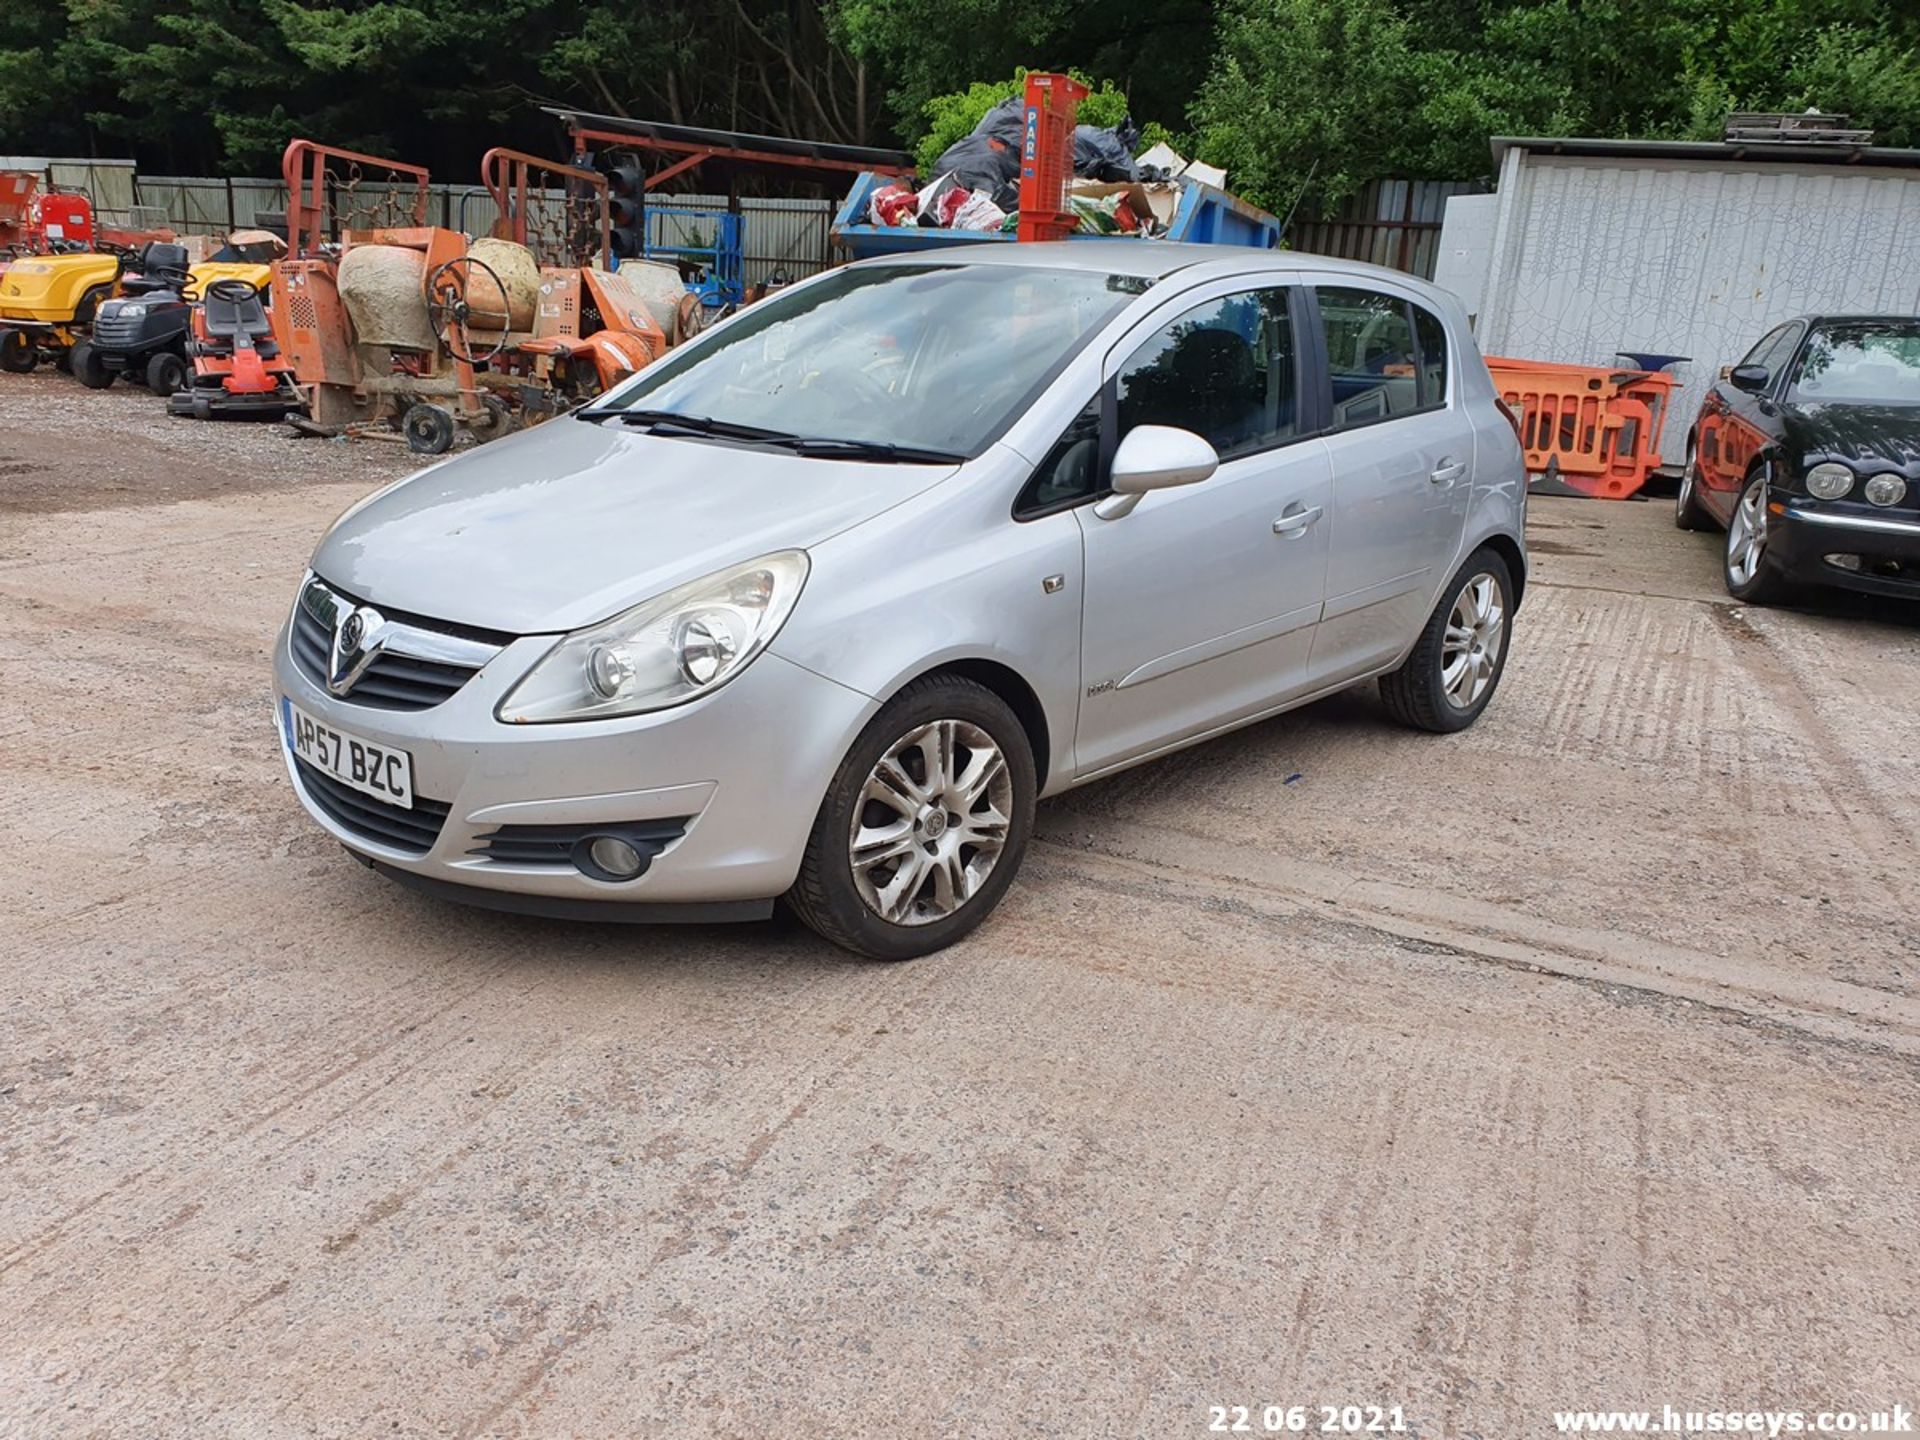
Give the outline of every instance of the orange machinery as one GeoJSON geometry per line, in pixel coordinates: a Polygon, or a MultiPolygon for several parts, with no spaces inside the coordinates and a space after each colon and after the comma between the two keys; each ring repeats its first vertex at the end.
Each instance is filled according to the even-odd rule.
{"type": "Polygon", "coordinates": [[[510,151],[490,151],[482,170],[501,213],[500,237],[527,246],[541,265],[531,330],[515,331],[506,283],[459,232],[427,224],[429,175],[422,168],[295,140],[283,156],[294,255],[274,267],[282,343],[308,396],[309,428],[325,433],[378,434],[395,424],[416,453],[442,454],[463,427],[479,442],[499,437],[520,420],[535,421],[603,390],[665,351],[667,340],[618,275],[579,263],[579,253],[606,252],[605,179],[597,174],[510,151]],[[417,253],[427,331],[404,345],[357,333],[340,278],[356,249],[374,247],[417,253]],[[536,218],[558,191],[562,195],[557,228],[536,218]]]}
{"type": "Polygon", "coordinates": [[[1485,358],[1500,397],[1516,419],[1529,473],[1543,478],[1534,484],[1535,491],[1623,500],[1638,492],[1662,460],[1657,443],[1676,379],[1665,373],[1569,365],[1490,356],[1485,358]]]}

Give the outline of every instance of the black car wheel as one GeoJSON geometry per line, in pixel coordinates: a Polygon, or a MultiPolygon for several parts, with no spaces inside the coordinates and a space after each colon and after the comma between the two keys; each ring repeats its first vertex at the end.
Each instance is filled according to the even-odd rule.
{"type": "Polygon", "coordinates": [[[108,369],[90,341],[83,340],[75,344],[70,351],[69,359],[72,373],[82,384],[91,389],[103,390],[111,386],[115,377],[114,372],[108,369]]]}
{"type": "Polygon", "coordinates": [[[1030,741],[1018,718],[1000,697],[969,678],[937,673],[910,684],[879,711],[854,743],[827,789],[787,904],[823,938],[865,957],[890,961],[914,958],[942,949],[968,934],[993,910],[1014,880],[1031,830],[1038,780],[1030,741]]]}
{"type": "Polygon", "coordinates": [[[1709,528],[1712,519],[1701,505],[1698,494],[1698,461],[1696,441],[1689,437],[1686,448],[1686,459],[1676,496],[1675,525],[1682,530],[1695,531],[1709,528]]]}
{"type": "Polygon", "coordinates": [[[1723,576],[1730,595],[1746,604],[1767,605],[1787,599],[1793,589],[1779,573],[1768,546],[1770,518],[1768,510],[1770,471],[1764,464],[1750,472],[1728,523],[1723,576]]]}
{"type": "Polygon", "coordinates": [[[1490,547],[1475,551],[1452,579],[1402,666],[1378,679],[1379,691],[1388,711],[1403,724],[1437,733],[1452,733],[1470,726],[1490,702],[1504,672],[1511,632],[1510,619],[1514,609],[1512,575],[1504,559],[1490,547]]]}
{"type": "Polygon", "coordinates": [[[34,369],[38,358],[36,345],[25,332],[17,330],[0,330],[0,371],[11,373],[28,373],[34,369]]]}
{"type": "Polygon", "coordinates": [[[145,369],[145,383],[151,392],[158,395],[169,396],[187,387],[190,374],[186,361],[175,353],[164,351],[150,357],[145,369]]]}

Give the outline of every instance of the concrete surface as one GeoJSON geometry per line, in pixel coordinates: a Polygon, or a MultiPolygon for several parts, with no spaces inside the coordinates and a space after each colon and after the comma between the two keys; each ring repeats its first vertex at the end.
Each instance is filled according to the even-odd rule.
{"type": "Polygon", "coordinates": [[[848,962],[792,925],[638,932],[522,921],[435,904],[377,881],[302,819],[275,755],[265,652],[324,523],[405,457],[151,420],[149,397],[0,381],[0,1436],[100,1436],[1202,1436],[1212,1405],[1397,1403],[1418,1436],[1539,1436],[1557,1407],[1871,1407],[1920,1401],[1914,1277],[1920,1267],[1920,931],[1912,898],[1920,750],[1920,617],[1845,601],[1765,613],[1732,606],[1717,583],[1716,538],[1675,533],[1663,505],[1536,502],[1536,569],[1503,690],[1476,730],[1444,740],[1397,730],[1362,691],[1048,803],[1023,881],[979,937],[938,959],[892,968],[848,962]],[[69,482],[58,455],[78,444],[97,477],[69,482]]]}

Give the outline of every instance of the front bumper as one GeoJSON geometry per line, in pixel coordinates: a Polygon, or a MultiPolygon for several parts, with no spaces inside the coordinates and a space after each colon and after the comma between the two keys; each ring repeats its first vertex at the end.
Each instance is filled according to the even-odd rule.
{"type": "Polygon", "coordinates": [[[285,626],[273,651],[277,693],[327,725],[411,754],[415,799],[447,804],[447,817],[425,854],[400,848],[339,822],[317,802],[285,734],[285,707],[276,701],[276,728],[293,788],[314,821],[375,868],[421,887],[502,908],[560,915],[674,919],[723,918],[690,910],[615,916],[613,906],[685,907],[770,901],[791,887],[827,784],[877,703],[767,651],[719,691],[687,705],[627,719],[546,725],[504,725],[493,714],[502,697],[553,646],[553,636],[514,640],[445,702],[421,711],[390,711],[336,698],[308,677],[293,659],[285,626]],[[513,864],[473,853],[501,826],[612,825],[687,817],[684,835],[657,855],[640,878],[622,883],[595,879],[567,864],[513,864]]]}
{"type": "Polygon", "coordinates": [[[1800,500],[1787,500],[1783,508],[1769,515],[1767,543],[1772,562],[1788,578],[1797,582],[1828,585],[1897,598],[1920,599],[1920,520],[1898,512],[1865,513],[1865,506],[1823,506],[1800,500]],[[1858,556],[1861,567],[1856,571],[1828,561],[1830,555],[1858,556]]]}

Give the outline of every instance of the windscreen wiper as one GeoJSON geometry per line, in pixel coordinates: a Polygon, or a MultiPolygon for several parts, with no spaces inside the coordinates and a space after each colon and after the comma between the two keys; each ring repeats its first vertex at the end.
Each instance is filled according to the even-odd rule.
{"type": "Polygon", "coordinates": [[[647,427],[652,430],[684,433],[763,442],[782,442],[801,438],[789,432],[752,426],[700,416],[655,409],[612,409],[601,412],[626,424],[647,427]]]}
{"type": "Polygon", "coordinates": [[[770,438],[765,442],[811,458],[869,459],[902,463],[961,463],[968,457],[954,452],[882,442],[839,438],[794,436],[776,439],[770,438]]]}
{"type": "Polygon", "coordinates": [[[681,433],[740,440],[779,447],[810,458],[838,458],[906,463],[960,463],[968,457],[948,451],[873,441],[811,436],[664,410],[603,408],[577,412],[587,419],[612,418],[627,424],[647,427],[651,433],[681,433]]]}

